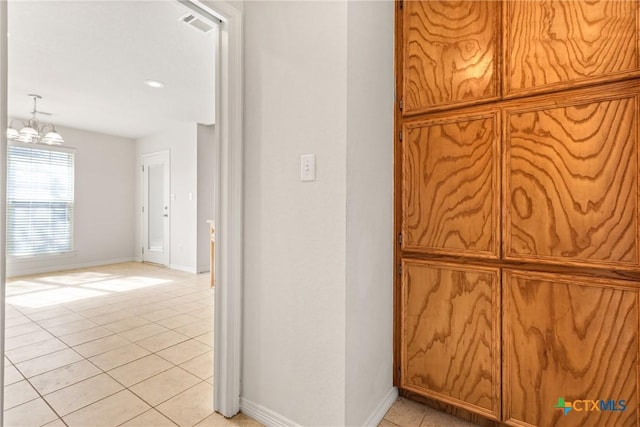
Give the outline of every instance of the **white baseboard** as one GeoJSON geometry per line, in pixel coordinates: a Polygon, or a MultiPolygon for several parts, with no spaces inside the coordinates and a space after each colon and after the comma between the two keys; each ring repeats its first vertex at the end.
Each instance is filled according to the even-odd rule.
{"type": "Polygon", "coordinates": [[[128,257],[115,259],[93,261],[81,263],[68,263],[58,262],[53,265],[51,264],[43,266],[35,266],[29,265],[29,262],[36,264],[38,261],[34,259],[27,261],[20,261],[12,266],[8,266],[7,273],[7,277],[16,277],[20,276],[44,273],[78,269],[95,267],[99,266],[136,261],[135,257],[128,257]]]}
{"type": "Polygon", "coordinates": [[[261,406],[241,397],[240,400],[240,409],[244,414],[268,427],[288,427],[297,426],[297,424],[281,415],[265,407],[261,406]]]}
{"type": "MultiPolygon", "coordinates": [[[[240,400],[240,408],[241,412],[268,427],[286,427],[297,426],[298,424],[271,410],[241,397],[240,400]]],[[[388,411],[398,398],[398,388],[392,387],[363,425],[367,427],[376,426],[381,422],[388,411]]]]}
{"type": "Polygon", "coordinates": [[[371,426],[377,426],[383,419],[385,415],[398,398],[398,390],[396,387],[392,387],[374,411],[368,418],[366,422],[365,420],[364,426],[368,427],[371,426]]]}
{"type": "Polygon", "coordinates": [[[190,273],[197,274],[197,273],[196,269],[192,267],[188,267],[172,264],[170,264],[169,267],[170,269],[175,270],[186,272],[190,273]]]}

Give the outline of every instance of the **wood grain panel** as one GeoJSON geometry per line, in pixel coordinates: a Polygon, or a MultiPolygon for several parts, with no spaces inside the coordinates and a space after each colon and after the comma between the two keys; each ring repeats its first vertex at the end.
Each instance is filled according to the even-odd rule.
{"type": "Polygon", "coordinates": [[[412,261],[403,261],[402,301],[401,387],[419,394],[455,404],[471,411],[496,419],[500,417],[499,320],[499,290],[497,269],[477,269],[451,265],[412,261]]]}
{"type": "Polygon", "coordinates": [[[638,426],[638,354],[639,348],[638,283],[601,281],[579,277],[506,270],[503,279],[503,332],[504,418],[512,425],[551,426],[638,426]],[[561,410],[553,408],[561,397],[570,402],[577,400],[626,400],[626,410],[621,412],[572,410],[565,416],[561,410]]]}
{"type": "Polygon", "coordinates": [[[630,72],[638,72],[638,1],[598,0],[582,1],[535,0],[530,1],[506,1],[505,6],[504,56],[505,72],[504,81],[505,93],[511,95],[531,91],[536,89],[549,90],[580,84],[623,78],[630,72]]]}
{"type": "Polygon", "coordinates": [[[498,257],[499,197],[499,133],[498,113],[481,116],[451,116],[444,120],[410,123],[404,127],[403,190],[403,249],[486,257],[498,257]]]}
{"type": "Polygon", "coordinates": [[[404,69],[403,88],[404,114],[412,114],[445,107],[457,104],[471,103],[498,97],[497,69],[498,29],[500,3],[491,1],[408,1],[404,3],[404,69]]]}
{"type": "Polygon", "coordinates": [[[582,265],[638,266],[638,134],[638,102],[636,94],[618,88],[598,89],[599,93],[611,91],[627,94],[593,101],[563,99],[565,105],[557,105],[559,98],[548,102],[527,101],[525,108],[507,109],[505,123],[504,211],[505,215],[504,252],[507,259],[544,260],[558,263],[582,265]]]}

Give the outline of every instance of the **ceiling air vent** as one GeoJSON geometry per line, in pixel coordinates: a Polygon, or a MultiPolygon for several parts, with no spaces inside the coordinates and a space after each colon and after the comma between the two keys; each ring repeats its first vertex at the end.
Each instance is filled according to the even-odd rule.
{"type": "Polygon", "coordinates": [[[209,23],[190,13],[188,13],[179,18],[178,20],[202,32],[207,33],[211,31],[214,27],[209,23]]]}

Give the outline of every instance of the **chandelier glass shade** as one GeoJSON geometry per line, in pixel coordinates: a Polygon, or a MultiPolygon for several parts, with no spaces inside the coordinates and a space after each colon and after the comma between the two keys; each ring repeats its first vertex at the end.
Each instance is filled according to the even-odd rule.
{"type": "Polygon", "coordinates": [[[37,114],[47,115],[51,114],[43,112],[37,110],[37,100],[43,98],[39,95],[33,94],[28,95],[33,98],[33,109],[30,119],[22,123],[19,131],[13,125],[19,120],[12,120],[10,126],[7,130],[7,138],[11,141],[18,141],[26,143],[40,143],[50,145],[62,145],[64,139],[56,130],[54,124],[37,121],[37,114]]]}

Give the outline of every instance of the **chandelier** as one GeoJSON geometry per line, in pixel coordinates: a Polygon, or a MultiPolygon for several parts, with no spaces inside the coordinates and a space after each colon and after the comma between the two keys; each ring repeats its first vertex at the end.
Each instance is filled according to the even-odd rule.
{"type": "Polygon", "coordinates": [[[36,115],[52,115],[38,110],[37,109],[37,100],[43,98],[39,95],[35,94],[29,94],[28,96],[33,98],[33,110],[31,113],[31,119],[22,123],[22,127],[19,132],[12,124],[19,120],[12,120],[11,125],[7,130],[7,138],[12,141],[18,141],[28,143],[41,143],[51,145],[61,145],[64,141],[63,137],[57,132],[53,124],[38,121],[36,115]]]}

